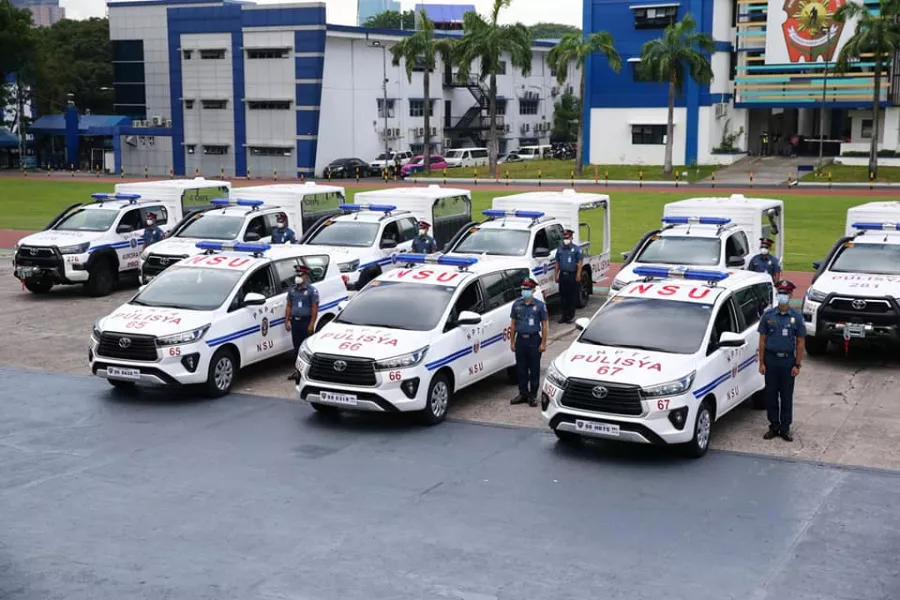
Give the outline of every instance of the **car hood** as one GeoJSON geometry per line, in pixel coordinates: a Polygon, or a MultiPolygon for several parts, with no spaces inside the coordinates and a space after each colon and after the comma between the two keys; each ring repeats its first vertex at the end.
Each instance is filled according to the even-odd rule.
{"type": "Polygon", "coordinates": [[[122,305],[109,315],[100,320],[98,325],[103,332],[130,333],[137,335],[144,335],[165,336],[192,330],[210,323],[211,317],[207,312],[167,308],[159,308],[135,305],[126,303],[122,305]]]}
{"type": "Polygon", "coordinates": [[[103,235],[105,232],[63,231],[49,230],[29,235],[19,240],[19,245],[38,246],[67,246],[92,241],[103,235]]]}
{"type": "Polygon", "coordinates": [[[838,293],[850,296],[873,297],[890,296],[894,298],[900,298],[900,276],[857,273],[843,273],[825,272],[815,281],[810,288],[825,294],[838,293]]]}
{"type": "Polygon", "coordinates": [[[664,383],[679,379],[687,375],[696,368],[696,362],[693,355],[685,355],[585,344],[576,341],[553,363],[567,378],[571,377],[598,380],[645,387],[664,383]]]}
{"type": "MultiPolygon", "coordinates": [[[[365,358],[380,360],[408,353],[429,345],[430,332],[426,332],[391,329],[379,327],[359,326],[330,322],[307,342],[309,352],[365,358]]],[[[430,357],[426,356],[426,363],[430,357]]]]}
{"type": "Polygon", "coordinates": [[[165,239],[152,245],[149,250],[151,254],[170,256],[184,256],[182,255],[193,256],[203,252],[195,246],[202,239],[186,238],[171,238],[165,239]]]}

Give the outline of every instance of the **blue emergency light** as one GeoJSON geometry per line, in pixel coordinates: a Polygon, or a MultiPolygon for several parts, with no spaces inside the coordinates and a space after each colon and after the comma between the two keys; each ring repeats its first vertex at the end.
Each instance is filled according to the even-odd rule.
{"type": "Polygon", "coordinates": [[[459,257],[439,255],[411,254],[395,254],[391,257],[394,263],[423,264],[435,264],[448,266],[465,267],[471,266],[479,262],[476,257],[459,257]]]}
{"type": "Polygon", "coordinates": [[[633,270],[634,274],[641,277],[656,278],[679,278],[688,280],[707,281],[721,281],[729,277],[728,272],[685,268],[687,267],[649,267],[638,267],[633,270]]]}
{"type": "Polygon", "coordinates": [[[364,204],[340,204],[339,208],[344,211],[356,211],[367,210],[379,212],[391,212],[397,210],[397,207],[393,205],[383,205],[362,203],[364,204]]]}
{"type": "Polygon", "coordinates": [[[262,200],[240,199],[237,199],[236,203],[238,206],[251,207],[258,207],[263,205],[266,203],[262,200]]]}
{"type": "Polygon", "coordinates": [[[711,217],[698,217],[676,216],[662,217],[662,222],[668,224],[690,224],[713,225],[725,225],[731,223],[731,218],[711,217]]]}
{"type": "Polygon", "coordinates": [[[857,222],[852,224],[853,228],[861,230],[891,231],[900,231],[900,223],[886,222],[857,222]]]}
{"type": "Polygon", "coordinates": [[[230,200],[226,198],[217,198],[210,200],[210,204],[216,206],[230,206],[231,204],[230,200]]]}
{"type": "Polygon", "coordinates": [[[489,217],[512,217],[537,219],[545,216],[545,212],[537,211],[507,210],[500,209],[489,209],[481,211],[483,215],[489,217]]]}
{"type": "Polygon", "coordinates": [[[102,202],[105,200],[114,200],[135,202],[142,197],[137,194],[125,194],[93,193],[91,197],[102,202]]]}
{"type": "Polygon", "coordinates": [[[198,249],[209,251],[231,251],[257,254],[261,254],[272,248],[271,245],[263,243],[231,242],[203,241],[195,243],[198,249]]]}

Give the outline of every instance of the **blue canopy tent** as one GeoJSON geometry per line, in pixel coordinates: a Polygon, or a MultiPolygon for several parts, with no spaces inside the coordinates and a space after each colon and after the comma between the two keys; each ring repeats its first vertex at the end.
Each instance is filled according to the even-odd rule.
{"type": "Polygon", "coordinates": [[[29,127],[28,132],[40,135],[64,136],[66,140],[66,164],[78,166],[79,147],[80,143],[79,137],[86,136],[108,136],[112,138],[114,148],[117,149],[121,128],[131,127],[131,118],[119,115],[80,115],[76,108],[69,106],[64,114],[46,115],[39,118],[29,127]]]}
{"type": "Polygon", "coordinates": [[[0,149],[19,149],[19,138],[11,133],[5,128],[0,128],[0,149]]]}

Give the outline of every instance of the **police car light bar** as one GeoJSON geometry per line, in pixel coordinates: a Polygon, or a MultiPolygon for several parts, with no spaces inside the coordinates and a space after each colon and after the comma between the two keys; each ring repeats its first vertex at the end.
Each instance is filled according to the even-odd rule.
{"type": "Polygon", "coordinates": [[[508,210],[500,209],[488,209],[482,211],[482,215],[490,217],[513,217],[537,219],[545,216],[545,212],[534,211],[508,210]]]}
{"type": "Polygon", "coordinates": [[[857,222],[852,224],[853,228],[861,230],[893,231],[900,231],[900,223],[886,222],[857,222]]]}
{"type": "Polygon", "coordinates": [[[380,212],[389,212],[396,211],[397,207],[393,205],[387,205],[369,204],[366,203],[362,204],[343,204],[339,205],[339,208],[344,211],[355,211],[368,210],[380,212]]]}
{"type": "Polygon", "coordinates": [[[697,217],[675,216],[670,216],[668,217],[663,217],[661,222],[669,224],[692,224],[715,225],[725,225],[731,223],[731,218],[709,217],[697,217]]]}
{"type": "Polygon", "coordinates": [[[457,257],[438,255],[412,254],[396,254],[392,257],[394,263],[423,264],[435,264],[448,266],[467,267],[478,263],[477,257],[457,257]]]}
{"type": "Polygon", "coordinates": [[[137,194],[121,194],[97,193],[93,193],[91,197],[102,202],[102,201],[107,200],[115,200],[135,202],[142,197],[137,194]]]}
{"type": "Polygon", "coordinates": [[[265,201],[261,200],[241,199],[237,199],[236,203],[238,206],[253,207],[258,207],[264,205],[265,201]]]}
{"type": "Polygon", "coordinates": [[[656,278],[680,278],[688,280],[707,281],[721,281],[728,278],[729,274],[725,272],[708,270],[692,269],[681,267],[666,268],[664,267],[638,267],[633,270],[634,274],[641,277],[656,278]]]}
{"type": "Polygon", "coordinates": [[[226,198],[217,198],[210,200],[210,204],[216,206],[229,206],[232,204],[230,200],[226,198]]]}
{"type": "Polygon", "coordinates": [[[199,241],[195,244],[198,249],[209,251],[229,251],[250,253],[257,254],[261,254],[272,248],[271,245],[263,243],[231,242],[199,241]]]}

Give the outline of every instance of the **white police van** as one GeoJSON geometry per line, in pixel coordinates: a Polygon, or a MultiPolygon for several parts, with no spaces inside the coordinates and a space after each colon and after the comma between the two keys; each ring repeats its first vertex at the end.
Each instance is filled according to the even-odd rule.
{"type": "Polygon", "coordinates": [[[825,354],[831,341],[842,343],[846,353],[851,343],[868,342],[887,342],[893,344],[900,342],[900,202],[872,202],[848,209],[845,235],[837,241],[825,259],[813,263],[816,273],[804,299],[802,311],[807,330],[806,349],[811,356],[825,354]]]}
{"type": "Polygon", "coordinates": [[[575,326],[583,332],[549,367],[541,390],[542,415],[560,439],[570,441],[582,436],[660,445],[684,444],[695,458],[706,453],[714,423],[751,396],[755,407],[763,407],[764,376],[757,370],[758,322],[764,311],[775,305],[775,286],[768,275],[746,271],[699,270],[681,266],[672,268],[638,267],[634,272],[639,279],[608,299],[591,319],[578,319],[575,326]]]}
{"type": "Polygon", "coordinates": [[[662,228],[645,233],[631,252],[623,253],[624,263],[611,284],[611,291],[621,290],[627,283],[640,278],[632,273],[636,267],[682,265],[708,269],[725,270],[733,268],[746,268],[760,246],[759,238],[775,236],[774,255],[782,261],[784,256],[784,218],[783,201],[774,199],[747,198],[738,193],[728,197],[688,199],[665,204],[662,228]]]}
{"type": "Polygon", "coordinates": [[[356,193],[354,203],[342,205],[344,216],[323,218],[303,236],[302,243],[324,248],[340,262],[348,290],[359,290],[376,277],[393,266],[391,259],[393,253],[411,251],[412,241],[418,234],[418,222],[423,220],[432,225],[429,233],[436,241],[439,247],[450,239],[457,230],[471,219],[471,192],[463,189],[443,188],[437,185],[423,187],[408,186],[356,193]]]}
{"type": "Polygon", "coordinates": [[[18,242],[14,259],[15,275],[32,293],[46,293],[55,285],[83,284],[92,296],[104,296],[110,294],[118,280],[138,272],[147,217],[151,213],[156,214],[156,224],[166,232],[187,212],[213,195],[229,195],[230,183],[197,178],[193,179],[117,184],[114,194],[102,193],[92,194],[93,203],[73,203],[53,219],[42,232],[27,236],[18,242]]]}
{"type": "Polygon", "coordinates": [[[277,228],[279,217],[284,217],[299,239],[302,232],[324,217],[340,214],[339,206],[346,201],[344,187],[321,185],[308,181],[304,184],[280,184],[239,188],[232,199],[224,198],[210,199],[206,205],[187,214],[172,230],[165,239],[142,252],[140,256],[141,282],[146,283],[179,260],[200,253],[195,244],[198,240],[255,242],[270,243],[273,230],[277,228]]]}
{"type": "Polygon", "coordinates": [[[532,192],[494,198],[491,209],[483,211],[486,221],[479,223],[472,223],[458,232],[447,248],[447,254],[454,256],[479,255],[482,259],[520,257],[530,261],[532,274],[547,298],[558,295],[559,287],[555,280],[556,254],[563,241],[563,233],[567,228],[573,231],[573,243],[581,247],[584,257],[580,291],[576,307],[581,308],[587,305],[595,284],[604,280],[610,264],[610,197],[604,194],[580,193],[572,189],[566,189],[559,192],[532,192]],[[592,240],[592,233],[596,227],[600,240],[592,240]]]}
{"type": "Polygon", "coordinates": [[[296,388],[298,398],[311,404],[317,411],[334,413],[341,409],[390,413],[419,411],[426,424],[443,422],[454,393],[500,371],[511,370],[516,359],[509,347],[511,305],[521,294],[521,283],[530,275],[526,261],[480,261],[474,257],[452,257],[416,254],[398,254],[393,257],[398,266],[373,280],[344,306],[337,317],[301,346],[296,366],[302,376],[296,388]]]}
{"type": "Polygon", "coordinates": [[[108,379],[114,387],[129,387],[138,384],[156,386],[203,384],[208,395],[219,396],[230,392],[238,370],[246,366],[293,350],[290,333],[284,328],[287,290],[294,285],[295,267],[302,264],[310,269],[310,279],[320,294],[319,323],[321,327],[336,315],[338,306],[347,296],[337,265],[328,254],[311,247],[252,243],[201,241],[196,244],[202,254],[187,258],[172,266],[139,291],[132,299],[96,323],[91,336],[88,356],[92,374],[108,379]]]}

